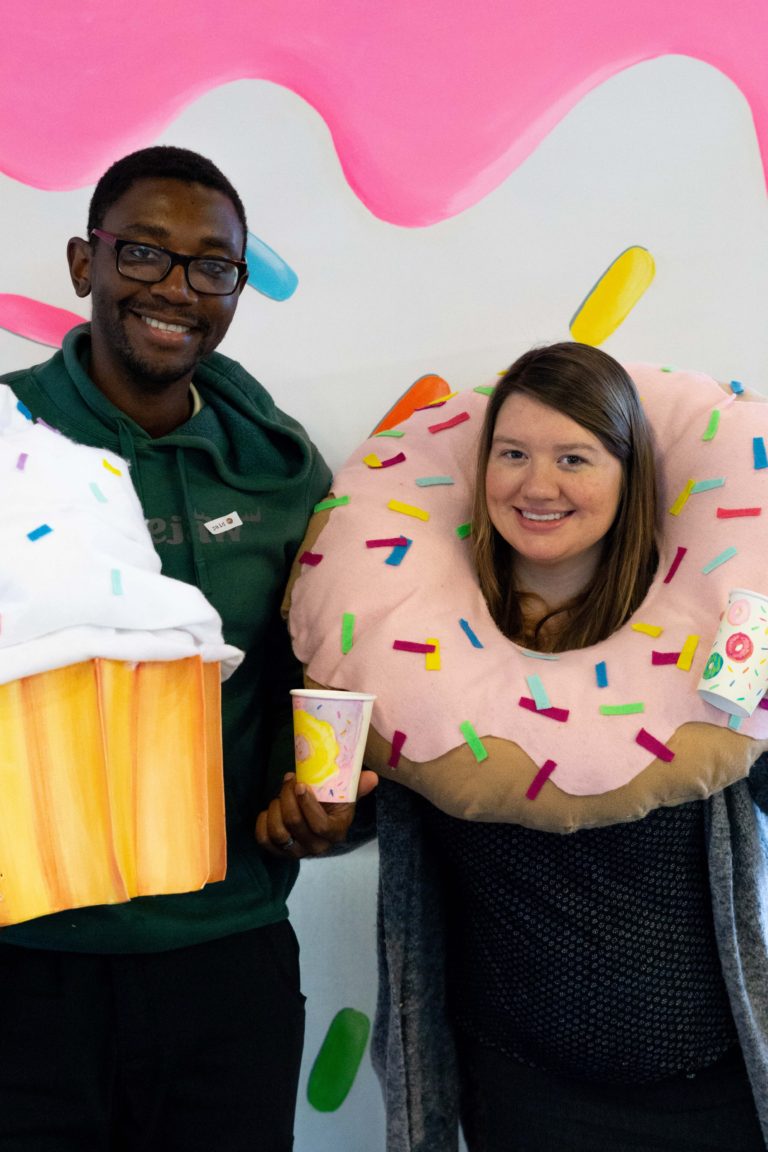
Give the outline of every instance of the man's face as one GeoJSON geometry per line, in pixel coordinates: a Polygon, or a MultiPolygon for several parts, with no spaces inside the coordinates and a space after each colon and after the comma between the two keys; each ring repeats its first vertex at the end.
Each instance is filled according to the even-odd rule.
{"type": "MultiPolygon", "coordinates": [[[[122,385],[134,391],[160,393],[173,383],[189,382],[200,359],[215,349],[224,337],[238,304],[239,290],[227,297],[196,293],[187,282],[183,267],[176,265],[160,283],[144,283],[125,278],[117,270],[114,248],[97,238],[91,245],[79,240],[70,242],[70,270],[78,295],[92,294],[92,348],[91,375],[97,384],[109,383],[111,394],[122,385]]],[[[225,194],[198,184],[171,179],[139,179],[107,211],[100,227],[122,239],[145,242],[189,256],[216,256],[241,260],[244,244],[243,228],[233,204],[225,194]]]]}

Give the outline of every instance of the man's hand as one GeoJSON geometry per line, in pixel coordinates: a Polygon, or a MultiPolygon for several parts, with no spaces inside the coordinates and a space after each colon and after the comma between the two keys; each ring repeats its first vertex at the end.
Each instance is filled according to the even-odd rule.
{"type": "MultiPolygon", "coordinates": [[[[265,850],[276,856],[292,856],[297,859],[324,854],[334,845],[344,840],[355,813],[355,803],[320,803],[307,785],[297,782],[294,773],[286,774],[279,794],[257,818],[255,834],[258,843],[265,850]]],[[[363,770],[360,777],[358,799],[370,793],[379,781],[374,771],[363,770]]]]}

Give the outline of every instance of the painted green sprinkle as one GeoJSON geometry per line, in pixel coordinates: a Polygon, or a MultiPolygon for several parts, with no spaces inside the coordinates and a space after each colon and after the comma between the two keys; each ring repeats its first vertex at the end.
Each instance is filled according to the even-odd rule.
{"type": "Polygon", "coordinates": [[[350,495],[345,495],[339,497],[326,499],[316,504],[313,509],[314,513],[350,504],[350,495]]]}
{"type": "Polygon", "coordinates": [[[309,1075],[307,1090],[307,1098],[310,1105],[319,1112],[332,1112],[337,1110],[345,1100],[353,1084],[366,1048],[370,1031],[370,1018],[363,1013],[348,1007],[340,1010],[332,1020],[309,1075]]]}

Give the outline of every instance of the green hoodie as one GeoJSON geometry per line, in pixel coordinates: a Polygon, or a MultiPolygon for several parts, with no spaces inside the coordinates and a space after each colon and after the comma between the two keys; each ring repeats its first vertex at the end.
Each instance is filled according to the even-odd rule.
{"type": "Polygon", "coordinates": [[[86,374],[91,350],[87,324],[67,334],[62,350],[45,363],[1,377],[31,412],[79,443],[113,450],[129,461],[131,473],[165,575],[197,585],[222,616],[225,641],[246,651],[242,665],[222,687],[223,729],[228,848],[227,879],[190,894],[138,898],[126,904],[60,912],[2,930],[0,941],[32,947],[83,952],[123,953],[166,950],[280,921],[287,915],[285,900],[296,877],[298,864],[262,854],[253,837],[256,815],[278,791],[283,773],[293,767],[293,749],[289,689],[301,681],[279,608],[289,569],[313,506],[330,488],[329,470],[299,424],[279,410],[265,390],[236,363],[216,352],[200,363],[193,379],[203,401],[203,409],[170,434],[154,439],[106,398],[86,374]],[[243,526],[214,536],[203,524],[236,510],[243,526]]]}

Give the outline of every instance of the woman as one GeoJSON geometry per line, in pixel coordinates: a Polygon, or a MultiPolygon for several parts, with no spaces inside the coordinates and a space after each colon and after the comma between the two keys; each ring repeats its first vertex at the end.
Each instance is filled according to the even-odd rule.
{"type": "MultiPolygon", "coordinates": [[[[709,801],[656,810],[641,821],[558,836],[513,825],[454,820],[407,790],[382,780],[380,792],[382,987],[373,1057],[388,1090],[389,1148],[436,1151],[455,1147],[455,1134],[444,1108],[458,1077],[461,1119],[470,1152],[723,1149],[748,1151],[765,1148],[739,1044],[721,964],[730,962],[716,938],[707,861],[709,801]],[[391,1036],[396,1027],[404,1042],[398,1068],[391,1036]]],[[[503,375],[490,401],[479,450],[473,528],[479,582],[498,626],[513,642],[550,653],[594,644],[617,630],[643,601],[654,573],[656,496],[651,439],[633,383],[618,363],[595,348],[569,343],[531,350],[503,375]]]]}

